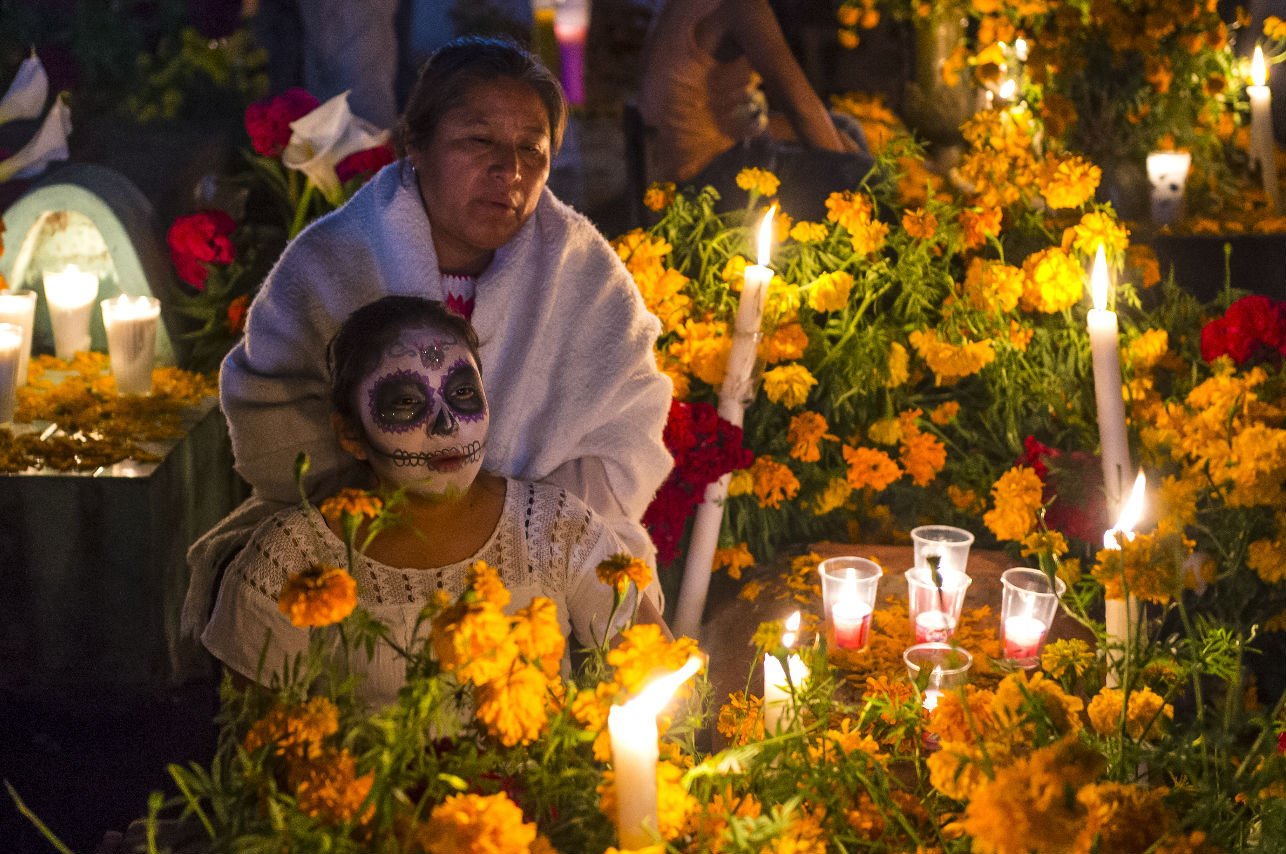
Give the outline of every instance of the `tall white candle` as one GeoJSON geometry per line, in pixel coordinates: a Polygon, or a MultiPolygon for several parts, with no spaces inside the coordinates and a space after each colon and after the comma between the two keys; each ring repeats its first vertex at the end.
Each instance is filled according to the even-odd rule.
{"type": "Polygon", "coordinates": [[[17,370],[17,385],[20,387],[26,384],[27,380],[30,353],[32,346],[34,323],[34,315],[37,299],[36,291],[23,291],[15,293],[0,293],[0,323],[7,323],[21,327],[23,331],[23,341],[20,347],[20,359],[17,370]]]}
{"type": "Polygon", "coordinates": [[[1124,481],[1132,470],[1130,460],[1121,377],[1118,323],[1116,313],[1107,309],[1108,276],[1104,251],[1101,245],[1096,252],[1091,279],[1094,308],[1088,312],[1088,326],[1091,348],[1098,423],[1102,453],[1102,468],[1109,512],[1116,512],[1120,505],[1124,481]]]}
{"type": "MultiPolygon", "coordinates": [[[[778,730],[783,716],[790,706],[792,694],[801,691],[810,671],[797,654],[790,654],[787,659],[787,667],[784,671],[778,658],[770,654],[764,654],[764,698],[763,703],[765,732],[770,734],[778,730]]],[[[781,638],[782,645],[788,648],[793,647],[801,618],[800,612],[796,611],[785,622],[786,631],[781,638]]]]}
{"type": "Polygon", "coordinates": [[[146,296],[133,297],[123,294],[101,302],[113,376],[120,394],[148,394],[151,389],[151,376],[155,351],[155,343],[160,310],[159,300],[146,296]]]}
{"type": "Polygon", "coordinates": [[[617,805],[618,846],[630,849],[642,848],[654,843],[658,832],[657,813],[657,763],[659,755],[657,717],[680,685],[700,669],[703,661],[694,655],[681,669],[653,681],[631,701],[611,708],[607,717],[612,748],[614,780],[617,805]]]}
{"type": "MultiPolygon", "coordinates": [[[[1109,650],[1106,657],[1106,683],[1108,687],[1118,687],[1124,649],[1132,644],[1138,621],[1138,602],[1132,595],[1105,600],[1105,625],[1109,650]]],[[[1121,548],[1117,533],[1127,540],[1133,539],[1135,526],[1142,515],[1146,483],[1145,472],[1139,471],[1129,497],[1122,508],[1116,524],[1104,534],[1103,543],[1105,549],[1117,550],[1121,548]]]]}
{"type": "Polygon", "coordinates": [[[1246,87],[1251,106],[1251,136],[1250,151],[1251,159],[1258,162],[1264,190],[1273,211],[1280,210],[1280,192],[1277,173],[1276,149],[1271,108],[1271,92],[1267,82],[1267,69],[1261,47],[1256,46],[1252,63],[1252,85],[1246,87]]]}
{"type": "MultiPolygon", "coordinates": [[[[745,268],[743,285],[735,321],[733,338],[719,395],[718,414],[737,427],[743,424],[745,407],[750,401],[752,389],[751,383],[757,350],[765,294],[772,278],[772,271],[768,266],[776,205],[769,208],[758,230],[758,263],[745,268]]],[[[677,635],[698,637],[707,594],[711,569],[721,527],[730,474],[726,474],[707,488],[693,524],[673,628],[677,635]]]]}
{"type": "Polygon", "coordinates": [[[45,293],[53,329],[56,356],[61,359],[69,359],[78,351],[87,351],[90,347],[89,323],[93,305],[97,296],[99,283],[97,274],[89,271],[81,271],[73,264],[58,272],[45,272],[43,278],[45,293]]]}
{"type": "Polygon", "coordinates": [[[21,347],[24,337],[22,328],[12,323],[0,323],[0,424],[12,422],[15,410],[18,370],[21,359],[21,347]]]}

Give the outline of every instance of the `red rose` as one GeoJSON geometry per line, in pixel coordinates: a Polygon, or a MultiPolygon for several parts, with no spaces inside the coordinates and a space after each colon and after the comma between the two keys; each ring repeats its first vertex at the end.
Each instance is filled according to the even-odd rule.
{"type": "Polygon", "coordinates": [[[355,152],[342,159],[335,167],[337,177],[341,183],[346,183],[354,177],[361,176],[368,179],[385,166],[395,161],[395,154],[392,145],[385,144],[355,152]]]}
{"type": "Polygon", "coordinates": [[[286,90],[277,96],[256,102],[247,107],[245,115],[245,126],[255,152],[266,157],[278,157],[290,141],[292,133],[290,126],[292,122],[316,109],[319,105],[318,99],[304,89],[296,87],[286,90]]]}
{"type": "Polygon", "coordinates": [[[240,295],[231,301],[227,309],[227,327],[229,332],[234,335],[240,335],[244,330],[250,302],[250,295],[240,295]]]}
{"type": "Polygon", "coordinates": [[[167,233],[167,238],[172,260],[181,279],[188,284],[199,289],[204,287],[208,271],[205,264],[230,264],[236,259],[236,251],[230,235],[236,230],[236,222],[225,212],[218,210],[207,210],[177,218],[167,233]]]}
{"type": "Polygon", "coordinates": [[[1206,324],[1201,333],[1201,350],[1203,359],[1209,362],[1228,354],[1239,367],[1254,359],[1263,358],[1273,359],[1286,354],[1286,302],[1276,301],[1260,294],[1240,298],[1230,306],[1224,315],[1206,324]]]}

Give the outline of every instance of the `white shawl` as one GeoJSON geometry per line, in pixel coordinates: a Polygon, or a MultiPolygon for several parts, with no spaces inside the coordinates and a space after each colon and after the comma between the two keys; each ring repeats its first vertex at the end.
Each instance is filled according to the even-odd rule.
{"type": "MultiPolygon", "coordinates": [[[[492,415],[484,468],[511,478],[556,481],[581,495],[634,551],[649,551],[650,543],[638,520],[673,465],[661,439],[671,395],[670,381],[656,369],[652,351],[660,322],[648,312],[626,269],[592,224],[545,189],[534,213],[479,277],[472,321],[478,334],[483,378],[492,415]]],[[[225,357],[220,374],[221,403],[228,420],[238,473],[251,484],[262,507],[244,506],[194,545],[188,556],[193,573],[183,618],[185,632],[203,628],[218,567],[248,538],[250,525],[299,496],[293,480],[293,463],[300,450],[310,454],[309,492],[315,499],[352,480],[355,464],[340,448],[331,429],[326,346],[344,320],[353,310],[390,293],[447,299],[426,216],[410,165],[399,161],[383,169],[343,207],[313,223],[288,246],[250,307],[244,339],[225,357]]]]}

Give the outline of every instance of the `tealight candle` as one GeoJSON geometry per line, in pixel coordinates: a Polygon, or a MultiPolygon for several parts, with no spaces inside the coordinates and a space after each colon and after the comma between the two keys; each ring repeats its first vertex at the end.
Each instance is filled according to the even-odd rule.
{"type": "Polygon", "coordinates": [[[1066,589],[1065,583],[1056,577],[1052,585],[1049,577],[1039,569],[1020,567],[1007,570],[1002,574],[1001,630],[1005,658],[1024,668],[1034,667],[1038,664],[1040,652],[1055,616],[1059,601],[1066,589]]]}
{"type": "Polygon", "coordinates": [[[1261,46],[1256,46],[1252,62],[1252,85],[1246,87],[1251,106],[1251,134],[1250,153],[1252,160],[1258,161],[1264,191],[1274,212],[1280,209],[1280,193],[1277,175],[1276,150],[1271,107],[1271,90],[1267,83],[1267,69],[1261,46]]]}
{"type": "MultiPolygon", "coordinates": [[[[1123,653],[1132,640],[1133,636],[1132,626],[1138,621],[1138,602],[1128,591],[1125,597],[1105,599],[1105,626],[1108,645],[1106,681],[1107,687],[1118,687],[1123,653]]],[[[1126,502],[1114,527],[1104,533],[1103,544],[1105,549],[1118,550],[1122,547],[1117,537],[1118,533],[1128,541],[1134,537],[1134,528],[1142,514],[1147,479],[1141,470],[1136,478],[1129,498],[1126,502]]]]}
{"type": "Polygon", "coordinates": [[[23,341],[20,346],[19,359],[17,370],[17,385],[20,387],[26,384],[28,375],[29,356],[31,352],[37,295],[35,291],[24,291],[15,293],[0,293],[0,323],[14,324],[23,330],[23,341]]]}
{"type": "Polygon", "coordinates": [[[657,763],[659,756],[657,717],[679,686],[699,670],[702,664],[701,658],[694,656],[679,670],[654,680],[633,699],[609,709],[608,720],[613,759],[614,783],[616,793],[618,841],[621,848],[638,849],[655,843],[658,831],[657,808],[657,763]]]}
{"type": "Polygon", "coordinates": [[[44,272],[43,281],[53,331],[56,355],[59,359],[70,360],[77,351],[87,351],[90,346],[89,324],[93,304],[98,292],[99,283],[97,274],[90,271],[82,271],[72,264],[58,272],[44,272]]]}
{"type": "Polygon", "coordinates": [[[824,608],[830,641],[840,649],[861,650],[867,645],[877,586],[883,571],[874,561],[859,557],[841,556],[823,560],[819,565],[824,608]]]}
{"type": "Polygon", "coordinates": [[[832,609],[832,621],[836,644],[841,649],[865,649],[869,635],[870,620],[873,612],[870,606],[856,601],[840,599],[832,609]]]}
{"type": "Polygon", "coordinates": [[[1120,506],[1123,482],[1131,468],[1122,385],[1117,314],[1107,308],[1108,276],[1104,251],[1101,244],[1096,253],[1091,279],[1094,308],[1087,313],[1102,459],[1102,468],[1108,507],[1113,509],[1120,506]]]}
{"type": "Polygon", "coordinates": [[[1004,622],[1004,654],[1007,659],[1018,661],[1029,660],[1037,658],[1044,641],[1048,626],[1037,618],[1027,615],[1008,617],[1004,622]]]}
{"type": "Polygon", "coordinates": [[[15,324],[7,323],[0,323],[0,423],[8,423],[13,420],[16,404],[16,395],[19,364],[21,363],[21,349],[24,336],[23,329],[15,324]]]}
{"type": "Polygon", "coordinates": [[[112,370],[119,394],[148,394],[151,389],[151,377],[155,351],[155,343],[160,310],[159,300],[146,296],[133,297],[123,294],[101,302],[112,370]]]}
{"type": "MultiPolygon", "coordinates": [[[[765,732],[770,733],[779,730],[781,718],[790,705],[792,693],[800,691],[809,674],[809,670],[798,655],[792,654],[787,657],[787,669],[783,670],[781,663],[776,656],[767,653],[764,658],[764,697],[763,701],[765,732]]],[[[794,645],[800,622],[800,614],[797,610],[785,623],[786,632],[782,636],[782,645],[789,648],[794,645]]]]}

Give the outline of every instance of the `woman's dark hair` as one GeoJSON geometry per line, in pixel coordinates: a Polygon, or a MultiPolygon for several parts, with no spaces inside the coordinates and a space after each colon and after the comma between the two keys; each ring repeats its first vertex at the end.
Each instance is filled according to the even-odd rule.
{"type": "Polygon", "coordinates": [[[429,326],[458,335],[467,345],[475,360],[479,361],[477,334],[465,318],[448,310],[441,302],[420,297],[395,295],[381,298],[354,311],[343,323],[328,345],[328,363],[331,375],[331,400],[334,411],[353,423],[360,423],[360,416],[355,408],[356,393],[362,382],[378,365],[387,348],[406,330],[429,326]]]}
{"type": "Polygon", "coordinates": [[[515,80],[530,86],[542,101],[548,114],[551,140],[551,155],[559,151],[566,123],[567,104],[562,88],[555,76],[531,53],[507,38],[464,36],[452,41],[435,51],[421,68],[396,130],[395,139],[400,155],[426,147],[445,114],[463,103],[474,84],[504,80],[515,80]]]}

